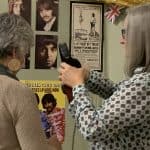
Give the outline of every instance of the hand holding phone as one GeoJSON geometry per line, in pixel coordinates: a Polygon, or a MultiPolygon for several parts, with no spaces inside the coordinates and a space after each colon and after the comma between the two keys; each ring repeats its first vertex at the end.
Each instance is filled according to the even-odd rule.
{"type": "MultiPolygon", "coordinates": [[[[71,57],[71,56],[70,52],[66,43],[60,43],[59,46],[59,50],[62,63],[63,62],[65,62],[70,65],[75,67],[80,68],[81,66],[80,62],[76,59],[71,57]]],[[[67,86],[68,85],[62,85],[62,90],[65,95],[66,93],[66,95],[68,99],[69,103],[71,102],[73,98],[72,93],[72,88],[67,86]]]]}

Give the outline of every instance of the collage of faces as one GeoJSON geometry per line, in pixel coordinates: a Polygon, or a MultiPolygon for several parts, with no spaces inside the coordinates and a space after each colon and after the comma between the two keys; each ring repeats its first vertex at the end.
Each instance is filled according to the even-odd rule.
{"type": "MultiPolygon", "coordinates": [[[[35,29],[32,30],[38,31],[36,32],[41,31],[40,34],[36,34],[35,37],[35,66],[34,64],[35,69],[53,69],[57,68],[57,50],[58,34],[57,36],[58,28],[58,11],[59,1],[57,0],[36,0],[36,22],[35,29]],[[51,35],[52,31],[54,33],[51,35]]],[[[9,13],[13,13],[17,15],[21,15],[30,25],[32,24],[31,19],[31,9],[32,3],[31,5],[32,0],[8,0],[8,9],[9,13]]],[[[26,57],[24,69],[29,69],[30,67],[30,52],[26,57]]]]}

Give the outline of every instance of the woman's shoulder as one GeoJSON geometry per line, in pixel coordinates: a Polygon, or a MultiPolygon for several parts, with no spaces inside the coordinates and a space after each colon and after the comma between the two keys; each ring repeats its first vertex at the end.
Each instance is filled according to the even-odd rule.
{"type": "Polygon", "coordinates": [[[15,92],[16,95],[18,92],[25,92],[26,91],[30,93],[31,91],[32,93],[32,90],[26,86],[26,85],[19,81],[11,78],[7,76],[3,75],[0,75],[0,81],[1,89],[2,87],[4,91],[5,90],[9,91],[10,90],[15,92]]]}
{"type": "Polygon", "coordinates": [[[33,94],[32,89],[29,88],[24,84],[19,81],[13,79],[9,77],[0,75],[0,93],[1,97],[0,100],[3,101],[3,102],[9,111],[13,114],[15,113],[13,112],[21,112],[26,109],[35,109],[36,106],[37,108],[36,99],[34,93],[33,94]]]}
{"type": "Polygon", "coordinates": [[[148,86],[146,85],[150,86],[150,73],[148,72],[140,72],[142,73],[137,73],[135,74],[131,77],[120,82],[118,85],[127,87],[134,86],[148,86]]]}
{"type": "Polygon", "coordinates": [[[150,72],[142,72],[140,73],[134,74],[131,79],[131,81],[138,82],[150,82],[150,72]]]}
{"type": "Polygon", "coordinates": [[[139,87],[143,87],[150,88],[150,73],[148,72],[141,72],[143,73],[134,74],[126,83],[126,84],[131,85],[138,86],[139,87]]]}

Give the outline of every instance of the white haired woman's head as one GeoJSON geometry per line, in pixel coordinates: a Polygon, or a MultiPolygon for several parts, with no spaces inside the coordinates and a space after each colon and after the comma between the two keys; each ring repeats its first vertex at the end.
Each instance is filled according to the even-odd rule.
{"type": "Polygon", "coordinates": [[[16,50],[16,54],[18,52],[28,53],[32,45],[33,47],[34,40],[33,36],[33,32],[30,26],[25,19],[20,16],[14,14],[4,13],[2,14],[0,14],[0,57],[3,57],[8,55],[6,54],[10,54],[12,49],[14,48],[16,50]]]}

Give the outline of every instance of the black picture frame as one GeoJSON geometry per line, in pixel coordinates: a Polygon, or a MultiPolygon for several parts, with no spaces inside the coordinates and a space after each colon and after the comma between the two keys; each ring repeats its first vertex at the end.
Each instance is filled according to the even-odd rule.
{"type": "Polygon", "coordinates": [[[104,5],[103,3],[89,2],[83,2],[71,1],[70,4],[70,49],[72,57],[76,58],[80,61],[82,65],[88,65],[89,68],[94,70],[103,71],[103,36],[104,27],[103,23],[104,17],[104,5]]]}

